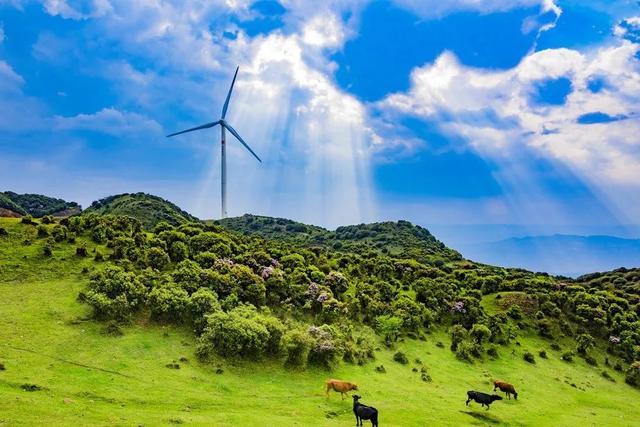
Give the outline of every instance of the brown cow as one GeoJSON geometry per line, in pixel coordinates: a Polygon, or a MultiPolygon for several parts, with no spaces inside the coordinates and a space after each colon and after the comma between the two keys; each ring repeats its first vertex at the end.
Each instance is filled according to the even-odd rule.
{"type": "Polygon", "coordinates": [[[356,384],[349,382],[334,379],[330,379],[325,382],[326,388],[326,396],[329,397],[329,390],[333,390],[341,393],[342,399],[344,401],[344,395],[350,391],[354,390],[358,390],[358,386],[356,384]]]}
{"type": "Polygon", "coordinates": [[[514,387],[512,384],[502,381],[498,380],[494,381],[494,387],[493,391],[495,392],[497,387],[498,388],[503,392],[505,392],[507,397],[510,399],[511,394],[513,394],[515,399],[517,400],[518,393],[516,392],[514,387]]]}

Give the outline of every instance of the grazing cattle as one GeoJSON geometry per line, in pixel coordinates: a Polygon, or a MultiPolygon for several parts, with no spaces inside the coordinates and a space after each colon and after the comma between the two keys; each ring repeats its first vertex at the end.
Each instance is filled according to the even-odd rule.
{"type": "Polygon", "coordinates": [[[494,382],[494,387],[493,391],[495,392],[497,388],[506,393],[506,396],[510,399],[512,393],[514,397],[517,401],[518,394],[512,384],[503,381],[499,381],[497,380],[495,381],[494,382]]]}
{"type": "Polygon", "coordinates": [[[342,399],[344,401],[344,395],[350,391],[354,390],[358,390],[358,386],[356,384],[344,381],[334,379],[330,379],[325,382],[326,386],[326,394],[328,398],[330,392],[328,391],[333,390],[341,393],[342,399]]]}
{"type": "Polygon", "coordinates": [[[490,395],[485,393],[474,391],[467,391],[468,398],[465,405],[469,406],[469,402],[472,400],[486,407],[487,411],[489,409],[489,405],[494,401],[504,399],[498,395],[490,395]]]}
{"type": "Polygon", "coordinates": [[[372,427],[378,427],[378,412],[375,408],[368,406],[359,403],[360,396],[356,395],[353,395],[353,411],[356,418],[356,426],[362,426],[362,420],[370,420],[372,424],[372,427]]]}

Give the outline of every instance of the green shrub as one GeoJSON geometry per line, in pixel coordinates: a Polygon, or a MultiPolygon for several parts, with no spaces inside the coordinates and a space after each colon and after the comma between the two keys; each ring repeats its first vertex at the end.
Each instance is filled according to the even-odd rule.
{"type": "Polygon", "coordinates": [[[42,224],[41,224],[37,226],[37,234],[38,238],[42,238],[50,236],[49,235],[49,230],[47,226],[42,224]]]}
{"type": "Polygon", "coordinates": [[[50,241],[46,241],[43,247],[43,255],[46,257],[51,257],[53,254],[53,245],[50,241]]]}
{"type": "Polygon", "coordinates": [[[104,257],[101,252],[100,252],[96,250],[94,257],[94,260],[99,262],[104,260],[104,257]]]}
{"type": "Polygon", "coordinates": [[[593,356],[589,355],[585,355],[584,358],[585,362],[592,366],[598,366],[597,360],[593,356]]]}
{"type": "Polygon", "coordinates": [[[76,249],[76,256],[81,257],[85,257],[88,255],[86,246],[77,246],[76,249]]]}
{"type": "Polygon", "coordinates": [[[499,357],[498,351],[496,346],[494,344],[487,349],[487,353],[490,357],[495,358],[499,357]]]}
{"type": "Polygon", "coordinates": [[[376,329],[378,333],[382,335],[385,340],[392,342],[396,341],[398,337],[403,324],[403,320],[395,316],[389,315],[381,315],[376,318],[376,329]]]}
{"type": "Polygon", "coordinates": [[[474,344],[469,341],[465,340],[457,345],[455,352],[457,358],[461,360],[467,361],[469,362],[473,360],[474,354],[476,351],[474,344]]]}
{"type": "Polygon", "coordinates": [[[535,364],[535,358],[533,354],[528,351],[524,351],[526,352],[523,355],[523,359],[527,362],[533,364],[535,364]]]}
{"type": "Polygon", "coordinates": [[[133,313],[143,305],[145,298],[145,289],[135,274],[124,271],[121,267],[113,266],[107,266],[104,270],[96,273],[92,276],[87,290],[80,295],[81,301],[86,303],[93,307],[95,317],[102,319],[111,319],[119,321],[125,321],[129,320],[133,313]]]}
{"type": "Polygon", "coordinates": [[[629,367],[626,372],[625,381],[628,384],[635,387],[640,387],[640,361],[634,361],[629,367]]]}
{"type": "Polygon", "coordinates": [[[33,220],[33,219],[32,215],[28,214],[26,215],[24,215],[21,219],[21,223],[29,225],[34,225],[35,223],[33,220]]]}
{"type": "Polygon", "coordinates": [[[148,304],[154,319],[176,323],[180,323],[189,317],[189,305],[190,301],[188,293],[180,287],[174,284],[169,284],[157,287],[151,290],[148,295],[148,304]]]}
{"type": "Polygon", "coordinates": [[[179,262],[187,259],[189,255],[189,251],[188,247],[186,243],[180,241],[176,241],[171,244],[169,251],[169,256],[173,262],[179,262]]]}
{"type": "Polygon", "coordinates": [[[551,345],[550,345],[552,349],[556,351],[560,351],[561,350],[561,346],[558,344],[554,342],[555,343],[551,343],[551,345]]]}
{"type": "Polygon", "coordinates": [[[46,215],[41,218],[42,225],[43,224],[51,224],[55,222],[54,217],[50,215],[46,215]]]}
{"type": "Polygon", "coordinates": [[[223,312],[216,312],[206,316],[207,321],[203,332],[198,341],[197,354],[202,359],[206,359],[214,351],[223,356],[258,359],[280,347],[279,337],[272,335],[276,330],[280,336],[284,329],[278,319],[263,315],[258,315],[256,311],[240,306],[227,313],[223,312]]]}
{"type": "Polygon", "coordinates": [[[319,327],[315,326],[309,326],[308,332],[314,342],[309,354],[309,363],[331,370],[337,367],[342,359],[344,354],[344,350],[341,335],[337,329],[326,324],[319,327]]]}
{"type": "Polygon", "coordinates": [[[405,365],[409,363],[407,356],[402,352],[399,351],[395,353],[393,357],[393,360],[401,364],[405,365]]]}
{"type": "Polygon", "coordinates": [[[616,382],[614,378],[610,375],[608,371],[604,370],[601,373],[602,377],[603,377],[608,380],[612,382],[616,382]]]}
{"type": "Polygon", "coordinates": [[[579,354],[583,355],[587,354],[588,350],[595,345],[595,341],[591,335],[584,333],[586,334],[580,334],[576,339],[577,346],[576,350],[579,354]]]}
{"type": "Polygon", "coordinates": [[[573,352],[570,351],[566,351],[568,352],[564,352],[561,356],[561,359],[567,362],[572,362],[573,360],[573,352]]]}
{"type": "Polygon", "coordinates": [[[286,357],[285,366],[289,367],[302,368],[302,369],[306,368],[310,350],[313,344],[313,340],[305,330],[299,329],[294,329],[287,332],[284,337],[284,346],[286,353],[286,357]]]}
{"type": "Polygon", "coordinates": [[[147,266],[154,268],[161,271],[165,269],[169,265],[170,261],[169,255],[165,251],[160,248],[156,247],[151,247],[146,252],[146,262],[147,266]]]}
{"type": "Polygon", "coordinates": [[[539,356],[544,359],[547,359],[548,357],[546,350],[542,349],[539,352],[539,356]]]}
{"type": "Polygon", "coordinates": [[[58,243],[63,241],[67,239],[67,233],[68,231],[66,227],[62,225],[58,224],[59,225],[54,226],[52,230],[51,231],[51,235],[55,241],[56,242],[58,243]]]}

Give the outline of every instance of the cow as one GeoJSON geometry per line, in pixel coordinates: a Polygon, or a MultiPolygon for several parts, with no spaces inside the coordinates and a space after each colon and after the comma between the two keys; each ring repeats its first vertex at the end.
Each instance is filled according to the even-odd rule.
{"type": "Polygon", "coordinates": [[[468,391],[467,394],[468,398],[466,404],[468,407],[471,400],[481,404],[484,408],[485,405],[488,411],[490,404],[494,401],[504,399],[498,395],[491,395],[484,393],[476,391],[468,391]]]}
{"type": "Polygon", "coordinates": [[[494,388],[493,390],[495,393],[496,389],[500,389],[501,391],[506,393],[506,395],[510,400],[511,396],[512,393],[514,397],[517,401],[518,395],[518,394],[512,384],[502,381],[498,380],[494,381],[494,388]]]}
{"type": "Polygon", "coordinates": [[[372,427],[378,427],[378,412],[375,408],[361,404],[358,400],[362,397],[358,395],[353,395],[353,411],[356,418],[356,426],[362,426],[362,420],[370,420],[372,424],[372,427]]]}
{"type": "Polygon", "coordinates": [[[344,395],[350,391],[354,390],[358,390],[358,386],[356,384],[349,382],[334,379],[330,379],[325,382],[326,388],[326,396],[329,397],[329,390],[333,390],[341,393],[342,399],[344,401],[344,395]]]}

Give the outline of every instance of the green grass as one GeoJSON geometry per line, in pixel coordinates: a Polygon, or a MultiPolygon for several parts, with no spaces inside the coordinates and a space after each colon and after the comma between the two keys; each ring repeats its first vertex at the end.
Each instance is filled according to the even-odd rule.
{"type": "MultiPolygon", "coordinates": [[[[183,423],[193,425],[242,426],[341,426],[354,424],[350,400],[342,401],[336,393],[328,399],[323,395],[323,381],[331,376],[359,383],[363,402],[379,408],[381,426],[470,425],[638,425],[640,408],[636,405],[640,392],[626,385],[619,374],[607,368],[617,383],[602,378],[603,356],[598,354],[599,368],[591,367],[577,357],[571,365],[560,360],[559,353],[551,350],[548,342],[536,337],[519,337],[520,346],[499,347],[500,358],[470,364],[458,361],[448,348],[449,338],[443,331],[434,332],[425,342],[409,340],[397,344],[409,357],[410,365],[401,365],[391,360],[396,349],[379,351],[375,362],[362,366],[344,364],[335,372],[312,370],[300,372],[284,370],[278,362],[254,363],[219,360],[209,364],[201,364],[195,359],[193,334],[185,328],[167,327],[140,322],[125,328],[123,336],[115,337],[103,334],[104,325],[87,319],[89,309],[77,302],[76,297],[87,281],[87,275],[80,272],[84,266],[97,265],[90,259],[80,260],[73,256],[73,248],[55,247],[53,260],[40,256],[40,240],[28,247],[0,237],[0,361],[7,369],[0,372],[0,425],[168,425],[183,423]],[[465,407],[466,391],[472,389],[489,392],[491,378],[500,378],[515,383],[521,398],[496,402],[487,412],[476,404],[465,407]],[[434,380],[429,383],[421,381],[419,373],[411,371],[419,357],[434,380]],[[521,359],[525,349],[535,354],[537,364],[531,365],[521,359]],[[43,390],[30,392],[21,389],[22,384],[37,384],[43,390]],[[538,358],[539,348],[547,349],[549,359],[538,358]],[[387,374],[376,373],[374,367],[381,364],[385,366],[387,374]],[[175,360],[181,369],[169,369],[165,365],[175,360]],[[444,342],[445,348],[436,347],[438,341],[444,342]],[[216,375],[218,366],[225,371],[216,375]]],[[[0,224],[12,233],[27,227],[14,220],[1,219],[0,224]]]]}

